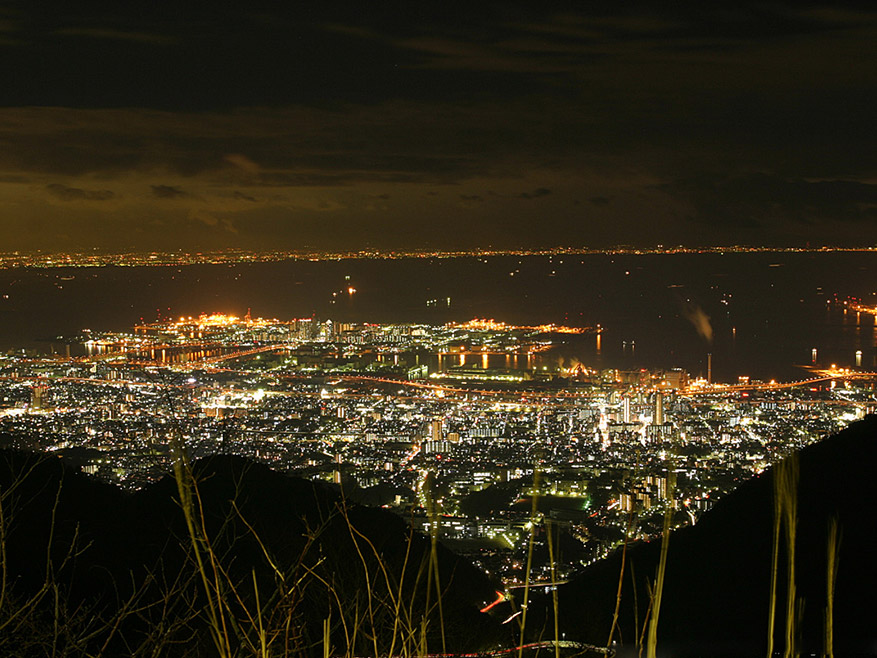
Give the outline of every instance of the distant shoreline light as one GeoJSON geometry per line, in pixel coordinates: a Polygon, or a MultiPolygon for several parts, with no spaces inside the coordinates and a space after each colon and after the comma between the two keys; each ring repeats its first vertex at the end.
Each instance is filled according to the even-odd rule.
{"type": "Polygon", "coordinates": [[[664,255],[687,254],[772,253],[825,253],[838,252],[877,253],[877,246],[857,247],[824,246],[816,247],[758,247],[739,245],[700,247],[670,246],[659,245],[655,247],[637,247],[623,246],[601,249],[582,247],[557,247],[541,249],[508,249],[478,248],[467,250],[382,250],[374,249],[343,251],[253,251],[230,249],[213,251],[139,252],[26,252],[22,251],[0,252],[0,270],[25,267],[41,269],[75,267],[159,267],[216,264],[240,264],[290,261],[389,260],[439,258],[444,259],[460,258],[581,256],[602,255],[664,255]]]}

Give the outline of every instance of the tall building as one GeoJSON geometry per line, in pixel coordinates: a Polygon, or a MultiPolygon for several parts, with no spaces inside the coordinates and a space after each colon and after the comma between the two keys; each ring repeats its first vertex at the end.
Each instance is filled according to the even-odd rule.
{"type": "Polygon", "coordinates": [[[43,409],[47,402],[48,385],[43,384],[36,384],[31,391],[31,408],[36,410],[43,409]]]}
{"type": "Polygon", "coordinates": [[[295,319],[295,335],[298,340],[307,341],[313,340],[316,336],[318,323],[314,322],[312,318],[295,319]]]}
{"type": "Polygon", "coordinates": [[[663,393],[659,392],[656,392],[654,401],[655,405],[653,423],[657,425],[664,425],[664,419],[663,393]]]}

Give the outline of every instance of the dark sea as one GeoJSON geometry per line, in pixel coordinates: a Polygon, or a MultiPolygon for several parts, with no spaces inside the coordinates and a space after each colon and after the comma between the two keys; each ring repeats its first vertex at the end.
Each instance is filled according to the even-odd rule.
{"type": "Polygon", "coordinates": [[[341,321],[442,323],[482,318],[527,325],[549,323],[602,328],[600,351],[594,335],[581,337],[555,355],[560,359],[575,359],[595,368],[684,368],[694,376],[706,374],[707,353],[711,353],[715,381],[733,381],[743,374],[754,378],[786,380],[801,377],[816,351],[816,365],[855,366],[858,351],[864,369],[877,369],[875,316],[845,311],[842,301],[851,296],[877,307],[877,253],[819,253],[548,256],[542,257],[428,258],[385,260],[289,261],[257,264],[0,270],[0,350],[35,349],[45,353],[64,350],[61,340],[83,330],[125,330],[144,319],[218,312],[285,319],[312,317],[341,321]]]}

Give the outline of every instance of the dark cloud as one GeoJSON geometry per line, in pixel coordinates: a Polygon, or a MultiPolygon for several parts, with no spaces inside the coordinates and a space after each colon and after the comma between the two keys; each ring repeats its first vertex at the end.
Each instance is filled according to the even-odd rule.
{"type": "Polygon", "coordinates": [[[201,210],[194,210],[188,216],[188,220],[198,225],[202,225],[221,232],[230,233],[236,235],[238,230],[232,221],[227,218],[219,217],[214,214],[201,210]]]}
{"type": "Polygon", "coordinates": [[[6,104],[93,107],[148,107],[174,111],[299,104],[326,107],[404,98],[427,102],[516,97],[526,94],[571,93],[585,81],[598,82],[606,75],[631,74],[630,68],[651,60],[667,69],[660,79],[672,79],[674,61],[653,56],[657,51],[687,57],[686,65],[703,65],[703,53],[734,52],[788,38],[820,38],[873,28],[874,6],[852,2],[821,4],[802,2],[625,3],[621,6],[560,0],[538,3],[519,1],[445,2],[402,11],[393,3],[372,3],[367,12],[356,2],[309,2],[261,8],[235,4],[208,14],[183,5],[161,16],[132,10],[126,3],[96,2],[87,7],[51,0],[36,8],[21,4],[4,56],[4,96],[6,104]]]}
{"type": "Polygon", "coordinates": [[[547,188],[538,188],[530,192],[524,192],[520,194],[520,198],[527,199],[534,199],[546,196],[551,194],[551,190],[547,188]]]}
{"type": "Polygon", "coordinates": [[[695,219],[706,224],[720,223],[759,227],[773,224],[779,221],[810,225],[831,222],[864,222],[877,220],[877,185],[849,180],[818,180],[788,179],[768,174],[754,174],[747,176],[737,177],[720,180],[698,179],[683,181],[667,186],[667,190],[690,201],[695,209],[695,219]]]}
{"type": "Polygon", "coordinates": [[[865,2],[678,2],[583,3],[573,0],[420,3],[404,10],[391,3],[293,3],[272,8],[238,4],[206,12],[182,2],[165,13],[144,12],[107,0],[78,4],[49,0],[44,3],[19,2],[0,16],[0,175],[5,203],[44,221],[49,235],[54,221],[80,240],[103,240],[117,204],[60,204],[56,202],[122,200],[127,218],[149,235],[149,223],[160,213],[167,228],[161,238],[190,245],[208,231],[210,244],[293,244],[306,233],[313,242],[370,238],[377,221],[384,235],[413,243],[443,239],[434,227],[454,224],[459,239],[530,245],[533,222],[545,229],[545,240],[591,244],[686,239],[694,226],[703,241],[733,241],[737,230],[771,234],[777,243],[832,239],[836,231],[870,244],[863,228],[875,212],[872,191],[877,162],[873,109],[877,104],[877,69],[870,65],[877,36],[877,8],[865,2]],[[197,189],[197,204],[165,203],[183,196],[197,189]],[[249,227],[271,227],[264,235],[249,227]],[[187,215],[194,204],[202,215],[187,215]]]}
{"type": "Polygon", "coordinates": [[[256,203],[258,201],[255,197],[248,195],[236,190],[234,191],[233,198],[239,200],[247,201],[252,203],[256,203]]]}
{"type": "Polygon", "coordinates": [[[67,186],[62,184],[54,183],[45,186],[49,193],[55,198],[64,201],[107,201],[112,199],[116,196],[111,190],[89,190],[67,186]]]}
{"type": "Polygon", "coordinates": [[[241,154],[226,154],[223,159],[226,162],[250,174],[257,174],[260,169],[259,165],[254,162],[249,158],[241,154]]]}
{"type": "Polygon", "coordinates": [[[480,195],[474,195],[458,194],[459,202],[459,207],[470,209],[481,207],[485,199],[480,195]]]}
{"type": "Polygon", "coordinates": [[[257,185],[269,187],[321,187],[326,186],[330,187],[347,185],[352,182],[351,178],[343,173],[293,172],[273,171],[259,174],[254,181],[257,185]]]}
{"type": "Polygon", "coordinates": [[[189,196],[187,192],[176,186],[162,185],[152,185],[151,189],[154,196],[161,199],[171,199],[189,196]]]}

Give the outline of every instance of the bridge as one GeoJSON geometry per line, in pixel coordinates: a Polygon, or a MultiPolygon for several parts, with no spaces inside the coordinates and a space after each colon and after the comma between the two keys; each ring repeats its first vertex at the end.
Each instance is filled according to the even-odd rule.
{"type": "Polygon", "coordinates": [[[728,385],[710,385],[706,387],[698,387],[690,386],[683,390],[682,394],[694,395],[698,394],[766,390],[781,390],[799,387],[809,386],[830,381],[860,379],[877,379],[877,372],[847,371],[827,371],[827,374],[821,374],[820,376],[791,382],[757,382],[728,385]]]}

